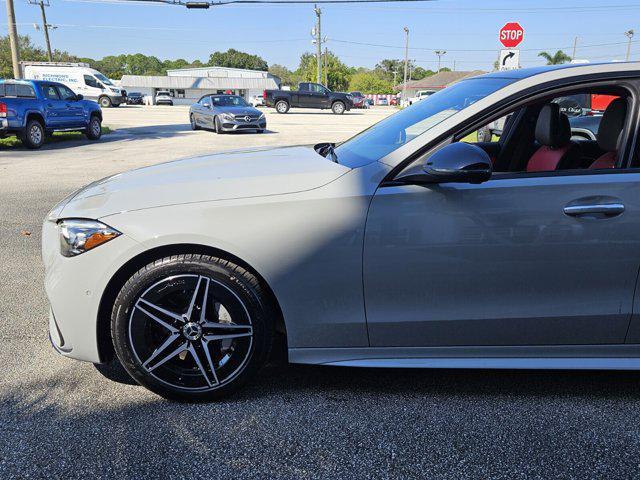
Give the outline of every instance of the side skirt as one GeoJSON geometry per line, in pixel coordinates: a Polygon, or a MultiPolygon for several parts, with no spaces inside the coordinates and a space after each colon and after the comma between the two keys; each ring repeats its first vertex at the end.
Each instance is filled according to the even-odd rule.
{"type": "Polygon", "coordinates": [[[640,345],[556,345],[552,346],[504,346],[424,347],[348,348],[289,348],[289,359],[291,363],[356,367],[397,368],[456,368],[499,369],[567,369],[640,370],[640,345]]]}

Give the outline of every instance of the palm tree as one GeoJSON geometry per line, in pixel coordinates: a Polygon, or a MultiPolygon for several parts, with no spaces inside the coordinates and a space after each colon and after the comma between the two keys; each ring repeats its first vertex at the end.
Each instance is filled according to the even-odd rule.
{"type": "Polygon", "coordinates": [[[569,62],[573,59],[561,50],[558,50],[553,56],[547,52],[543,51],[538,54],[539,57],[543,57],[547,61],[547,65],[554,65],[561,64],[569,62]]]}

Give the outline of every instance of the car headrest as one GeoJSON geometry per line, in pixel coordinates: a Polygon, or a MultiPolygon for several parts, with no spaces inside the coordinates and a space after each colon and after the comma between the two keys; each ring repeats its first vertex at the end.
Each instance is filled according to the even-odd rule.
{"type": "Polygon", "coordinates": [[[626,99],[622,98],[617,98],[610,103],[603,114],[598,130],[597,137],[597,141],[600,148],[607,152],[613,152],[618,150],[619,139],[623,129],[626,116],[627,104],[626,99]]]}
{"type": "Polygon", "coordinates": [[[538,116],[535,131],[535,138],[541,144],[553,148],[561,147],[567,144],[570,140],[571,134],[571,130],[568,118],[564,113],[560,112],[560,106],[554,103],[550,103],[543,106],[538,116]]]}

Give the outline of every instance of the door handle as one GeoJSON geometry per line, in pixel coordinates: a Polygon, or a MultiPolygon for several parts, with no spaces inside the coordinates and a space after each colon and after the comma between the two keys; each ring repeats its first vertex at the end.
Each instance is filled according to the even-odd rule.
{"type": "Polygon", "coordinates": [[[623,204],[619,203],[611,203],[607,204],[589,204],[581,205],[565,206],[563,210],[566,215],[573,216],[598,216],[602,218],[617,216],[624,212],[625,208],[623,204]]]}

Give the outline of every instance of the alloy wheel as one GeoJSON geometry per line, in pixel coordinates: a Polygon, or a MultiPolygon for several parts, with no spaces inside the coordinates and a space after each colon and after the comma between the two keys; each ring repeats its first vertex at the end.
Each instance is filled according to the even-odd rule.
{"type": "Polygon", "coordinates": [[[128,337],[135,357],[145,371],[158,380],[175,388],[196,391],[214,390],[229,382],[243,370],[252,354],[254,332],[251,318],[245,305],[230,288],[212,278],[202,275],[184,274],[164,278],[145,290],[135,301],[129,316],[128,337]]]}
{"type": "Polygon", "coordinates": [[[29,130],[29,136],[31,143],[35,145],[39,145],[42,141],[43,137],[43,133],[42,129],[40,125],[36,123],[34,123],[29,130]]]}

